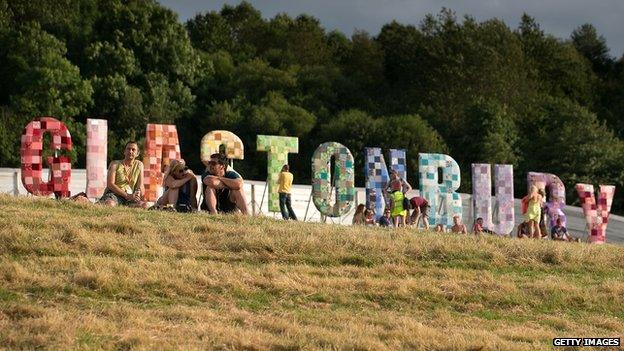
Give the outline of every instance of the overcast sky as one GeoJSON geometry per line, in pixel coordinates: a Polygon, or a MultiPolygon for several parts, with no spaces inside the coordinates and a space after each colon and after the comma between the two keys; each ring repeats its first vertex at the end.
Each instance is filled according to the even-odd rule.
{"type": "MultiPolygon", "coordinates": [[[[393,20],[406,24],[419,24],[427,13],[437,14],[443,6],[455,11],[459,17],[468,14],[480,21],[495,17],[503,20],[512,28],[516,28],[524,11],[535,18],[545,32],[567,39],[574,28],[585,23],[592,23],[601,35],[605,37],[612,56],[621,57],[624,50],[624,0],[462,0],[295,0],[249,0],[251,4],[262,13],[265,18],[270,18],[281,12],[285,12],[294,17],[303,13],[315,16],[327,30],[336,29],[350,36],[355,29],[364,30],[374,35],[378,34],[382,25],[393,20]]],[[[159,0],[160,3],[174,10],[184,22],[198,13],[213,10],[220,10],[224,4],[236,5],[241,1],[221,0],[159,0]]]]}

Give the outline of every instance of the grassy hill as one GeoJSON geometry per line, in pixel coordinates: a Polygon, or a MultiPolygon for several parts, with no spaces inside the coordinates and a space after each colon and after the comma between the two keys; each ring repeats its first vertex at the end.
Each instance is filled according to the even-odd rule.
{"type": "Polygon", "coordinates": [[[389,230],[277,221],[265,218],[166,213],[80,205],[72,203],[0,196],[0,348],[99,349],[354,349],[417,349],[522,350],[551,349],[552,337],[603,336],[624,336],[624,248],[611,245],[596,246],[542,241],[467,237],[400,230],[389,230]]]}

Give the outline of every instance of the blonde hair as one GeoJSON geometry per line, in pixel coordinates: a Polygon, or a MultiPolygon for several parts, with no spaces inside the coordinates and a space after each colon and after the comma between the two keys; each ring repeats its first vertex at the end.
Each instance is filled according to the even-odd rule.
{"type": "Polygon", "coordinates": [[[169,176],[173,176],[177,170],[184,167],[186,162],[182,159],[178,160],[173,160],[172,159],[163,177],[163,186],[165,186],[166,181],[169,176]]]}
{"type": "Polygon", "coordinates": [[[532,184],[530,188],[529,194],[537,193],[538,191],[538,187],[534,184],[532,184]]]}

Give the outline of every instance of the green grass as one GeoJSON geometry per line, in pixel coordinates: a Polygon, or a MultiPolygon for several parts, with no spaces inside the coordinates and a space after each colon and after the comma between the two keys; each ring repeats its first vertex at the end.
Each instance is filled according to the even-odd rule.
{"type": "Polygon", "coordinates": [[[624,247],[611,245],[594,245],[429,233],[276,221],[262,217],[190,215],[82,205],[51,200],[0,196],[0,348],[19,349],[303,349],[419,349],[423,350],[486,349],[525,350],[550,349],[553,336],[624,336],[624,247]]]}

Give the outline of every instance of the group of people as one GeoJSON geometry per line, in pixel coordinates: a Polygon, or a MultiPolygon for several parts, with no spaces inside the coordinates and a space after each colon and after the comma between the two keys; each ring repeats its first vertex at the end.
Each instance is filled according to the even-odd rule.
{"type": "MultiPolygon", "coordinates": [[[[544,189],[538,189],[537,185],[532,185],[529,190],[528,195],[522,199],[521,209],[524,215],[524,222],[519,225],[517,229],[517,234],[518,238],[535,238],[539,239],[548,237],[548,232],[546,222],[547,207],[545,205],[545,193],[544,189]]],[[[577,242],[581,240],[570,235],[561,218],[555,215],[555,224],[551,223],[550,234],[552,240],[572,242],[577,242]]]]}
{"type": "MultiPolygon", "coordinates": [[[[400,178],[397,171],[393,170],[390,173],[390,179],[383,195],[388,199],[389,206],[385,208],[382,216],[376,221],[375,210],[371,208],[366,208],[365,204],[359,204],[353,217],[352,224],[373,226],[378,225],[382,227],[397,227],[414,226],[418,228],[422,223],[424,230],[429,230],[428,212],[430,206],[425,198],[419,196],[409,199],[405,194],[413,188],[405,179],[400,178]]],[[[463,226],[458,215],[459,226],[463,226]]]]}
{"type": "MultiPolygon", "coordinates": [[[[220,153],[216,153],[210,156],[206,171],[201,175],[203,201],[199,205],[197,200],[198,182],[195,174],[188,168],[183,160],[172,160],[165,170],[163,178],[164,193],[151,208],[189,212],[196,211],[201,208],[212,214],[239,212],[244,215],[248,214],[242,176],[232,169],[226,156],[220,153]]],[[[137,142],[130,141],[125,144],[124,151],[124,159],[111,162],[107,174],[107,185],[103,195],[97,203],[107,206],[116,206],[120,205],[132,207],[147,208],[148,205],[144,198],[145,188],[143,181],[144,164],[138,159],[139,149],[137,142]]],[[[80,193],[73,198],[78,201],[87,201],[85,193],[80,193]]]]}
{"type": "MultiPolygon", "coordinates": [[[[390,179],[384,195],[388,199],[389,206],[384,209],[383,215],[376,220],[375,210],[367,207],[363,204],[358,205],[352,220],[352,225],[359,225],[389,227],[399,227],[412,226],[419,230],[421,222],[425,230],[429,230],[429,204],[425,198],[418,196],[408,199],[406,193],[412,189],[411,185],[405,180],[399,177],[397,172],[393,170],[390,174],[390,179]]],[[[518,238],[543,238],[548,236],[545,220],[546,207],[544,206],[545,196],[544,190],[532,185],[527,196],[522,199],[522,208],[525,221],[518,226],[517,233],[518,238]]],[[[557,218],[550,230],[551,240],[566,241],[578,241],[580,240],[569,235],[567,229],[562,223],[561,218],[557,218]]],[[[463,224],[460,216],[456,214],[453,218],[453,225],[449,228],[441,224],[435,225],[434,232],[448,232],[464,234],[468,234],[467,226],[463,224]]],[[[484,225],[483,218],[477,218],[472,228],[472,233],[477,235],[484,234],[497,234],[484,225]]]]}
{"type": "MultiPolygon", "coordinates": [[[[211,154],[206,170],[201,176],[203,200],[199,205],[196,196],[199,187],[196,176],[186,165],[184,160],[172,160],[164,172],[163,181],[164,192],[152,208],[173,210],[181,212],[192,212],[201,209],[213,214],[239,212],[244,215],[248,214],[242,176],[230,167],[228,158],[222,153],[211,154]]],[[[352,221],[354,225],[389,227],[400,227],[411,226],[419,229],[422,224],[424,230],[429,230],[429,202],[423,197],[417,196],[410,199],[405,195],[413,188],[408,182],[400,177],[393,169],[390,173],[390,179],[383,195],[388,199],[389,206],[385,208],[383,214],[377,219],[374,209],[368,208],[363,204],[358,205],[352,221]]],[[[139,147],[135,141],[130,141],[125,144],[124,159],[111,162],[107,174],[107,188],[98,203],[107,206],[123,205],[133,207],[147,208],[147,203],[144,199],[143,164],[139,159],[139,147]]],[[[527,196],[522,199],[522,211],[526,220],[517,227],[517,237],[522,238],[543,238],[548,236],[545,216],[545,191],[532,184],[527,196]]],[[[280,211],[284,220],[297,220],[291,201],[291,192],[293,177],[288,165],[284,165],[278,177],[278,187],[280,211]]],[[[550,230],[551,239],[561,241],[578,241],[579,239],[570,236],[561,219],[557,218],[550,230]]],[[[462,223],[460,215],[455,215],[453,219],[453,226],[447,229],[444,225],[439,224],[433,229],[438,232],[468,233],[466,226],[462,223]]],[[[485,227],[482,218],[477,218],[472,229],[473,234],[496,234],[491,230],[485,227]]],[[[73,198],[79,201],[88,201],[85,194],[81,193],[73,198]]]]}
{"type": "MultiPolygon", "coordinates": [[[[389,206],[384,209],[383,215],[376,220],[375,210],[371,208],[367,208],[363,203],[358,205],[352,220],[353,225],[379,226],[382,227],[402,227],[411,226],[419,229],[421,224],[425,230],[429,230],[429,210],[430,206],[428,202],[424,197],[418,196],[409,199],[405,194],[413,188],[406,180],[401,178],[396,170],[390,171],[390,179],[383,195],[388,198],[389,206]]],[[[454,224],[450,229],[451,232],[466,234],[468,233],[466,227],[461,221],[461,217],[457,215],[453,217],[454,224]]],[[[435,231],[443,232],[447,229],[442,225],[436,225],[435,231]]]]}

